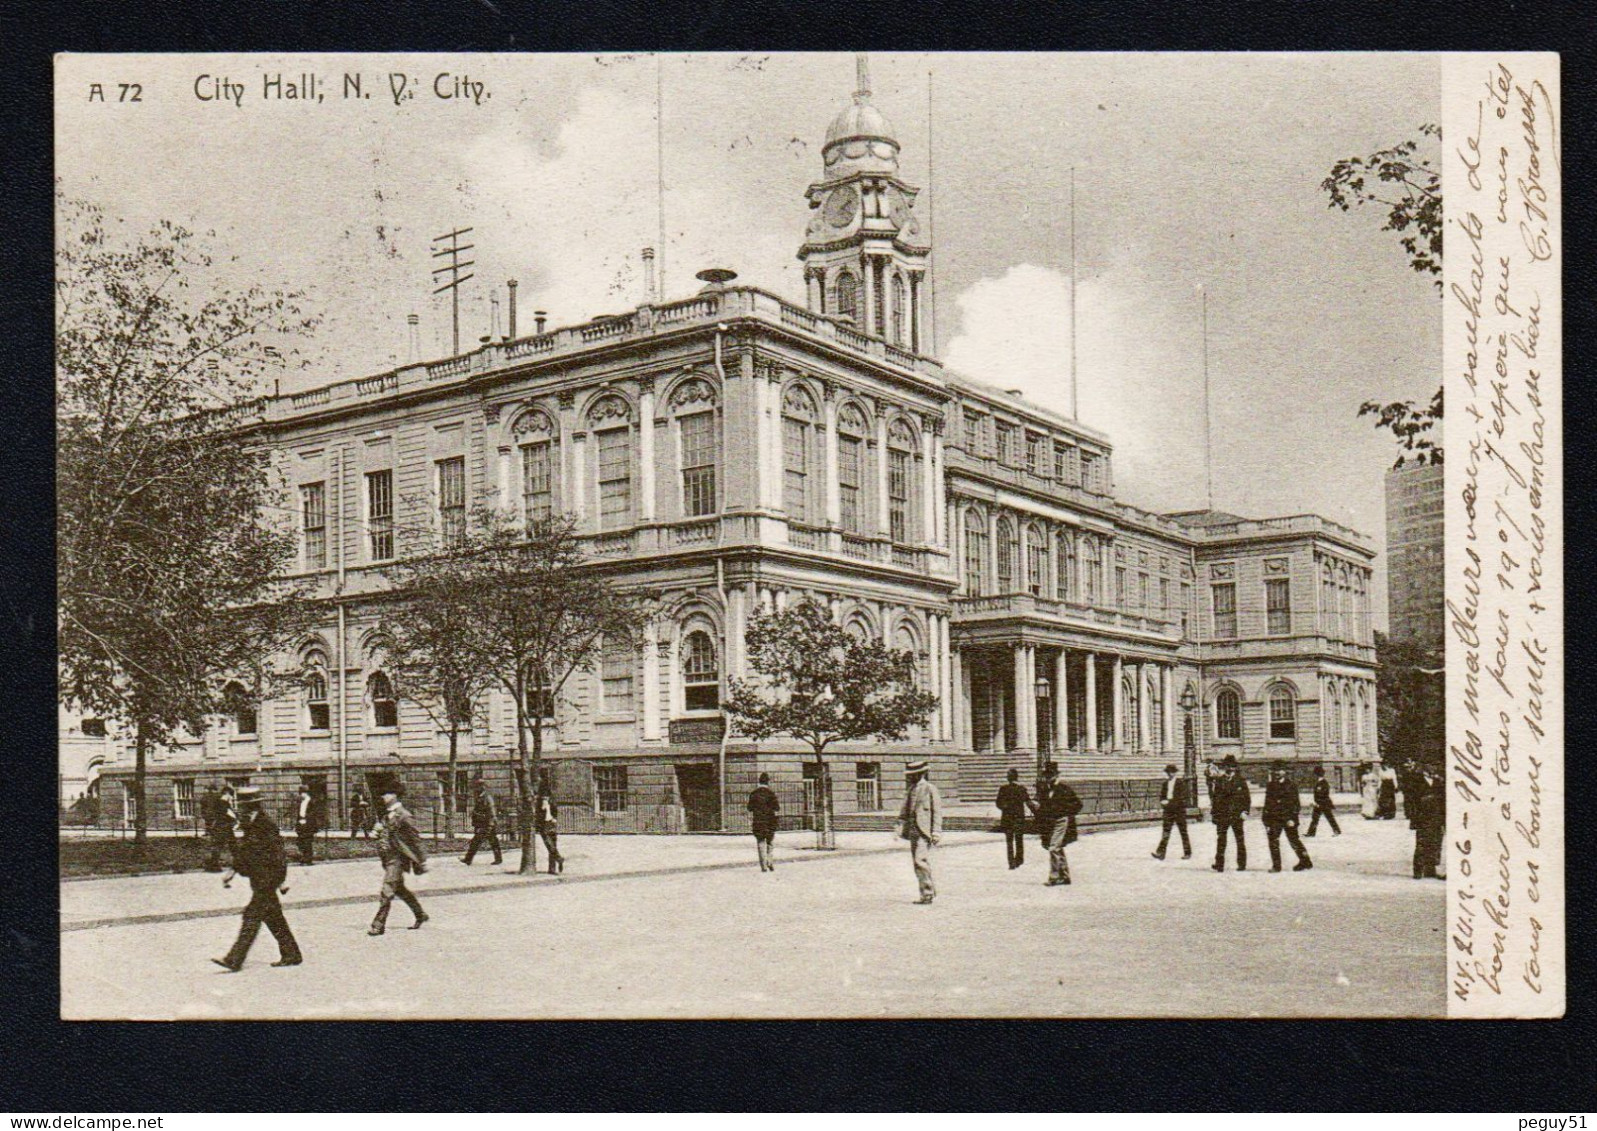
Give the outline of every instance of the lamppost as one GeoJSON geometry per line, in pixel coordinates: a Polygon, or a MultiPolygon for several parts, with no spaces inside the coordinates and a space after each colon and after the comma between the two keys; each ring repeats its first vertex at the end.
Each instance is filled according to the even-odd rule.
{"type": "Polygon", "coordinates": [[[1039,780],[1042,776],[1048,753],[1053,745],[1051,705],[1050,696],[1051,692],[1050,681],[1044,677],[1037,677],[1034,687],[1034,703],[1033,707],[1037,745],[1037,771],[1039,780]],[[1045,724],[1048,729],[1049,743],[1045,744],[1043,738],[1045,724]]]}
{"type": "Polygon", "coordinates": [[[1190,683],[1184,687],[1178,703],[1183,710],[1184,730],[1184,772],[1194,799],[1196,801],[1196,760],[1197,756],[1192,712],[1197,704],[1197,698],[1192,687],[1190,683]]]}

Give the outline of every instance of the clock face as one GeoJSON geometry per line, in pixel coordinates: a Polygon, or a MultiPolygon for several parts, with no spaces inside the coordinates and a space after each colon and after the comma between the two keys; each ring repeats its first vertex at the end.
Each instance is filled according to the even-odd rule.
{"type": "Polygon", "coordinates": [[[859,197],[853,186],[843,186],[832,193],[826,202],[825,211],[827,221],[833,228],[844,228],[855,218],[859,204],[859,197]]]}

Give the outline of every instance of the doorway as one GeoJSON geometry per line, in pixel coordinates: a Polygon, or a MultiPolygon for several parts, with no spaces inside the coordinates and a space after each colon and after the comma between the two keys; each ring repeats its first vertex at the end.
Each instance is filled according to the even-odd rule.
{"type": "Polygon", "coordinates": [[[720,830],[720,801],[715,766],[707,763],[676,764],[675,771],[678,794],[684,808],[687,832],[712,832],[720,830]]]}

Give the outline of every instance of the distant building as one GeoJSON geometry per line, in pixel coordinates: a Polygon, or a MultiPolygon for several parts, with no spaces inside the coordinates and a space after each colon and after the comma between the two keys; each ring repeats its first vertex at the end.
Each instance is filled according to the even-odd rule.
{"type": "Polygon", "coordinates": [[[1388,470],[1385,479],[1389,633],[1393,642],[1412,642],[1431,652],[1442,652],[1444,632],[1444,467],[1439,464],[1417,464],[1388,470]]]}
{"type": "MultiPolygon", "coordinates": [[[[928,724],[900,743],[840,743],[829,751],[839,812],[891,810],[902,795],[904,762],[927,757],[950,796],[987,800],[1010,767],[1028,776],[1048,756],[1075,782],[1148,783],[1185,754],[1328,764],[1349,785],[1353,765],[1377,756],[1369,540],[1312,514],[1254,520],[1209,511],[1156,515],[1117,500],[1108,436],[946,368],[932,355],[926,236],[898,170],[899,145],[861,76],[860,88],[826,133],[821,181],[807,189],[804,307],[711,270],[700,293],[665,301],[648,281],[644,304],[626,313],[486,344],[475,352],[266,399],[239,419],[273,454],[296,498],[301,572],[326,607],[326,622],[296,649],[300,688],[263,698],[241,683],[231,686],[233,711],[178,747],[151,752],[148,801],[152,824],[193,821],[196,791],[221,778],[258,785],[284,803],[303,782],[341,819],[352,788],[400,773],[435,806],[448,742],[392,678],[373,611],[389,562],[435,547],[485,494],[524,517],[567,512],[616,583],[650,592],[661,610],[640,652],[606,652],[594,671],[576,676],[550,722],[547,758],[585,767],[592,801],[560,812],[568,831],[713,829],[721,790],[737,795],[763,770],[804,797],[805,748],[795,742],[730,740],[719,779],[726,680],[746,673],[744,629],[754,612],[817,599],[848,629],[918,655],[921,681],[942,700],[928,724]]],[[[460,782],[480,773],[504,794],[515,744],[513,703],[487,695],[464,750],[460,782]]],[[[128,819],[126,752],[101,777],[106,820],[128,819]]],[[[1117,805],[1134,791],[1104,788],[1105,804],[1117,805]]]]}

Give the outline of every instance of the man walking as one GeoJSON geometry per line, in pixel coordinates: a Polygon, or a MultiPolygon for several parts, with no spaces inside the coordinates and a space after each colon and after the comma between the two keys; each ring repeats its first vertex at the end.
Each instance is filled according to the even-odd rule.
{"type": "Polygon", "coordinates": [[[917,904],[928,905],[933,902],[935,891],[930,862],[930,848],[940,842],[942,831],[942,804],[939,792],[929,779],[929,761],[917,760],[906,764],[906,796],[900,814],[900,836],[910,842],[912,861],[920,892],[917,904]]]}
{"type": "Polygon", "coordinates": [[[1166,778],[1161,789],[1162,832],[1158,847],[1152,854],[1155,859],[1164,860],[1173,827],[1179,829],[1183,850],[1183,859],[1190,859],[1192,854],[1186,819],[1188,804],[1186,781],[1178,776],[1178,769],[1173,763],[1165,766],[1166,778]]]}
{"type": "Polygon", "coordinates": [[[1082,810],[1082,803],[1072,788],[1059,779],[1057,762],[1047,761],[1045,765],[1037,812],[1040,839],[1049,852],[1050,868],[1046,886],[1068,885],[1072,882],[1065,848],[1077,839],[1076,815],[1082,810]]]}
{"type": "Polygon", "coordinates": [[[304,959],[282,910],[280,894],[286,891],[286,857],[279,829],[261,808],[259,789],[245,787],[238,790],[239,821],[244,833],[234,849],[232,865],[223,876],[222,885],[228,888],[237,873],[249,878],[252,894],[243,911],[239,934],[226,956],[211,960],[231,972],[239,972],[260,929],[263,923],[277,942],[280,953],[274,967],[296,966],[304,959]]]}
{"type": "Polygon", "coordinates": [[[1008,866],[1011,871],[1024,864],[1024,827],[1028,810],[1035,808],[1028,790],[1018,783],[1019,773],[1017,769],[1009,769],[1006,782],[998,792],[994,803],[1001,813],[1001,826],[1005,835],[1008,866]]]}
{"type": "Polygon", "coordinates": [[[1427,766],[1419,768],[1413,779],[1414,796],[1406,799],[1406,810],[1410,815],[1410,823],[1415,832],[1415,845],[1413,859],[1413,876],[1417,879],[1429,878],[1444,879],[1439,870],[1446,825],[1446,796],[1440,775],[1435,768],[1427,766]]]}
{"type": "Polygon", "coordinates": [[[483,780],[479,778],[474,782],[471,815],[473,835],[461,862],[470,867],[479,848],[486,844],[492,851],[494,865],[502,864],[503,860],[501,845],[497,833],[497,821],[494,801],[483,780]]]}
{"type": "Polygon", "coordinates": [[[357,785],[354,788],[349,807],[350,840],[356,839],[357,835],[370,836],[371,826],[371,811],[370,806],[361,787],[357,785]]]}
{"type": "Polygon", "coordinates": [[[222,857],[225,851],[230,857],[236,824],[232,807],[212,783],[201,799],[201,813],[209,849],[205,871],[218,873],[223,871],[222,857]]]}
{"type": "Polygon", "coordinates": [[[1243,819],[1251,808],[1251,797],[1246,781],[1242,778],[1235,755],[1227,755],[1220,764],[1221,773],[1214,779],[1211,795],[1212,820],[1216,828],[1216,856],[1212,868],[1217,872],[1225,871],[1225,856],[1228,833],[1235,838],[1237,871],[1246,871],[1246,854],[1243,819]]]}
{"type": "Polygon", "coordinates": [[[1224,774],[1214,758],[1210,757],[1206,759],[1203,771],[1204,775],[1205,793],[1209,801],[1209,814],[1211,821],[1213,816],[1213,802],[1216,785],[1219,780],[1224,774]]]}
{"type": "Polygon", "coordinates": [[[1273,873],[1282,871],[1280,841],[1283,831],[1297,858],[1293,871],[1310,870],[1313,865],[1296,832],[1300,810],[1300,799],[1296,784],[1288,779],[1286,762],[1276,761],[1272,765],[1266,785],[1262,819],[1265,826],[1273,873]]]}
{"type": "Polygon", "coordinates": [[[1313,788],[1313,810],[1310,823],[1304,835],[1308,837],[1314,837],[1321,817],[1325,818],[1334,836],[1340,836],[1340,829],[1335,816],[1330,787],[1326,777],[1324,765],[1317,765],[1315,769],[1316,778],[1313,788]]]}
{"type": "Polygon", "coordinates": [[[308,785],[301,785],[295,811],[295,832],[298,844],[299,862],[303,867],[314,864],[314,851],[316,828],[314,800],[308,785]]]}
{"type": "Polygon", "coordinates": [[[756,842],[759,864],[762,872],[774,872],[774,836],[777,829],[780,804],[776,795],[770,787],[770,775],[762,771],[758,777],[758,784],[750,794],[746,806],[751,815],[752,830],[756,842]]]}
{"type": "Polygon", "coordinates": [[[419,832],[410,814],[401,804],[397,786],[388,786],[381,794],[385,810],[377,829],[378,852],[384,871],[379,907],[368,932],[372,937],[384,934],[391,905],[396,895],[408,906],[416,917],[410,929],[419,929],[429,918],[419,901],[406,885],[405,873],[413,870],[418,875],[426,872],[426,856],[419,832]]]}
{"type": "Polygon", "coordinates": [[[558,848],[558,810],[552,799],[550,783],[546,778],[540,785],[534,804],[536,828],[547,850],[549,875],[563,873],[564,859],[558,848]]]}

